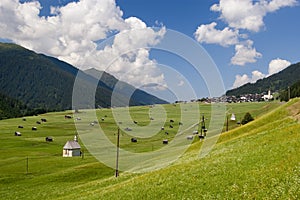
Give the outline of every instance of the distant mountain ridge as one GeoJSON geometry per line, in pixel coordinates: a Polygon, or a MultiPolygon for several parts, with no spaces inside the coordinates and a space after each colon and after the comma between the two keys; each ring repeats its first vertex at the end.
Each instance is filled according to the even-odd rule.
{"type": "MultiPolygon", "coordinates": [[[[129,104],[134,104],[133,100],[141,103],[147,105],[147,101],[146,103],[144,97],[147,93],[145,91],[136,89],[135,87],[123,81],[121,81],[116,78],[112,75],[104,71],[100,71],[94,68],[90,68],[90,69],[84,71],[85,73],[90,75],[94,77],[98,80],[98,79],[114,90],[114,92],[118,93],[125,96],[132,96],[132,98],[130,100],[131,103],[129,104]]],[[[153,97],[155,101],[160,102],[160,99],[153,97]]],[[[160,103],[165,103],[163,102],[162,102],[160,103]]]]}
{"type": "Polygon", "coordinates": [[[247,94],[258,94],[266,92],[269,90],[273,91],[279,91],[284,90],[296,83],[296,82],[300,80],[300,61],[299,63],[293,64],[281,71],[268,77],[261,79],[254,83],[248,83],[237,88],[229,90],[226,92],[226,96],[239,96],[247,94]]]}
{"type": "MultiPolygon", "coordinates": [[[[77,75],[80,74],[81,82],[82,84],[78,90],[87,91],[97,85],[95,97],[88,97],[95,100],[95,105],[88,105],[91,107],[99,106],[104,107],[110,107],[113,88],[100,80],[100,81],[69,64],[52,57],[41,54],[38,54],[15,44],[7,43],[0,43],[0,93],[17,100],[21,102],[29,108],[42,108],[49,111],[58,111],[72,108],[72,95],[74,82],[77,75]]],[[[169,103],[165,101],[138,89],[137,88],[132,96],[126,96],[126,92],[119,91],[114,96],[116,100],[115,102],[117,106],[123,106],[128,105],[128,99],[130,99],[130,105],[141,105],[160,104],[169,103]]],[[[115,78],[110,82],[116,82],[115,77],[106,75],[109,83],[109,78],[115,78]]],[[[78,106],[86,107],[85,102],[79,102],[78,106]]]]}

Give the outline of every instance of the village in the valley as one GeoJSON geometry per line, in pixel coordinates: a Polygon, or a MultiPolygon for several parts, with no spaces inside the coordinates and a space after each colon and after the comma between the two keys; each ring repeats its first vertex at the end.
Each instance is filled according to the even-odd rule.
{"type": "MultiPolygon", "coordinates": [[[[271,92],[270,89],[269,91],[264,93],[258,94],[247,94],[239,96],[228,96],[214,97],[210,98],[208,97],[195,100],[196,99],[191,100],[191,102],[195,102],[214,103],[222,103],[220,102],[227,103],[233,103],[252,102],[271,101],[275,99],[275,98],[271,92]]],[[[177,101],[174,103],[179,103],[184,101],[177,101]]]]}

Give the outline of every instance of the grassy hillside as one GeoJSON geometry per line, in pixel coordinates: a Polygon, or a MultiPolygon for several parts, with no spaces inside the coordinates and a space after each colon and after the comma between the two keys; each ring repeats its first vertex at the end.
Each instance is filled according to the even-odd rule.
{"type": "MultiPolygon", "coordinates": [[[[85,150],[84,158],[62,158],[62,148],[66,140],[71,140],[75,133],[73,120],[63,118],[66,113],[49,113],[41,116],[27,117],[25,122],[20,118],[0,121],[0,147],[2,154],[0,154],[0,196],[4,199],[122,199],[270,199],[299,199],[300,195],[300,142],[300,127],[299,120],[300,100],[296,99],[277,108],[278,103],[229,104],[228,113],[235,111],[237,118],[247,112],[253,114],[255,121],[222,134],[212,151],[207,157],[199,159],[198,155],[202,144],[199,140],[195,140],[193,144],[177,162],[166,168],[149,173],[139,174],[121,173],[119,178],[114,177],[114,170],[101,164],[85,150]],[[21,123],[24,127],[21,131],[23,135],[19,137],[12,135],[21,123]],[[44,142],[45,136],[51,136],[55,139],[53,143],[44,142]],[[48,118],[47,122],[37,125],[36,121],[42,118],[48,118]],[[36,132],[30,131],[33,124],[39,128],[36,132]],[[29,161],[27,174],[27,156],[29,161]]],[[[97,116],[100,120],[104,116],[105,120],[99,123],[108,131],[115,132],[115,126],[111,111],[107,109],[98,110],[97,116]]],[[[145,125],[149,119],[147,107],[132,107],[132,117],[145,125]]],[[[146,144],[141,142],[141,146],[139,150],[128,142],[129,136],[122,135],[121,144],[134,151],[147,151],[146,144]]],[[[169,118],[180,120],[176,116],[176,107],[172,105],[165,105],[169,118]]],[[[201,105],[200,109],[209,115],[209,105],[201,105]]],[[[153,138],[153,145],[157,144],[153,138]]],[[[112,140],[116,137],[111,134],[112,140]]],[[[236,125],[232,124],[232,129],[236,125]]]]}

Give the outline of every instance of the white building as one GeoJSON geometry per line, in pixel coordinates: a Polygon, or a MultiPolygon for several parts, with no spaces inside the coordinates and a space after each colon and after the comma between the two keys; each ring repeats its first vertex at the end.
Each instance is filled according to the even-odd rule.
{"type": "Polygon", "coordinates": [[[75,141],[67,141],[63,148],[63,157],[70,157],[77,156],[81,156],[81,147],[78,142],[74,140],[75,141]]]}
{"type": "Polygon", "coordinates": [[[263,97],[264,101],[268,101],[273,99],[273,95],[272,95],[270,90],[269,90],[267,95],[264,95],[263,97]]]}
{"type": "Polygon", "coordinates": [[[231,121],[235,121],[236,119],[235,114],[233,112],[230,119],[231,121]]]}

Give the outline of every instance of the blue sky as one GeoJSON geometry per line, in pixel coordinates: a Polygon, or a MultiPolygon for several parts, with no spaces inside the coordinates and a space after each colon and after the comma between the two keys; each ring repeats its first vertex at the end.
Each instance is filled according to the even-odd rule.
{"type": "MultiPolygon", "coordinates": [[[[246,74],[250,76],[252,71],[258,70],[267,75],[269,64],[273,59],[281,58],[290,62],[295,63],[300,61],[300,50],[296,44],[300,44],[300,20],[300,13],[299,4],[292,7],[284,7],[272,13],[267,14],[264,18],[264,25],[259,32],[254,32],[241,30],[248,34],[249,39],[253,40],[255,48],[263,55],[254,63],[248,63],[243,66],[234,65],[229,62],[234,52],[234,47],[225,47],[215,44],[209,44],[201,43],[217,64],[225,82],[226,89],[232,88],[236,75],[246,74]]],[[[208,24],[212,22],[217,22],[220,29],[227,26],[217,13],[210,11],[210,7],[214,4],[219,3],[219,1],[213,0],[202,1],[192,0],[183,1],[179,0],[165,1],[154,0],[150,1],[128,0],[118,0],[117,4],[121,7],[124,12],[124,17],[137,16],[150,26],[155,26],[157,21],[164,24],[168,28],[182,32],[190,37],[194,38],[194,34],[197,28],[201,24],[208,24]]],[[[254,3],[259,1],[253,1],[254,3]]]]}
{"type": "MultiPolygon", "coordinates": [[[[35,51],[53,56],[70,63],[81,69],[92,67],[112,73],[117,77],[138,87],[145,88],[144,86],[154,85],[161,86],[150,89],[149,92],[162,94],[166,89],[172,93],[177,93],[174,88],[178,86],[184,86],[186,82],[190,80],[191,87],[196,90],[195,98],[210,96],[203,80],[198,80],[191,66],[185,61],[163,53],[147,49],[143,49],[138,45],[145,46],[156,45],[164,36],[167,30],[174,30],[185,35],[204,48],[213,60],[221,75],[226,90],[269,76],[300,60],[300,37],[300,15],[299,2],[295,0],[185,0],[115,0],[41,0],[37,1],[19,0],[5,0],[0,3],[1,12],[0,17],[0,37],[2,41],[9,41],[19,44],[35,51]],[[161,65],[166,65],[177,70],[175,75],[170,78],[161,65]],[[109,43],[101,43],[117,33],[127,33],[113,37],[109,43]],[[125,56],[121,56],[127,49],[141,48],[129,53],[125,56]],[[137,34],[132,30],[145,29],[142,33],[137,34]],[[151,27],[160,27],[158,31],[147,30],[151,27]]],[[[183,93],[176,95],[178,100],[184,98],[193,98],[193,95],[183,93]]],[[[182,88],[181,91],[189,91],[182,88]]]]}

